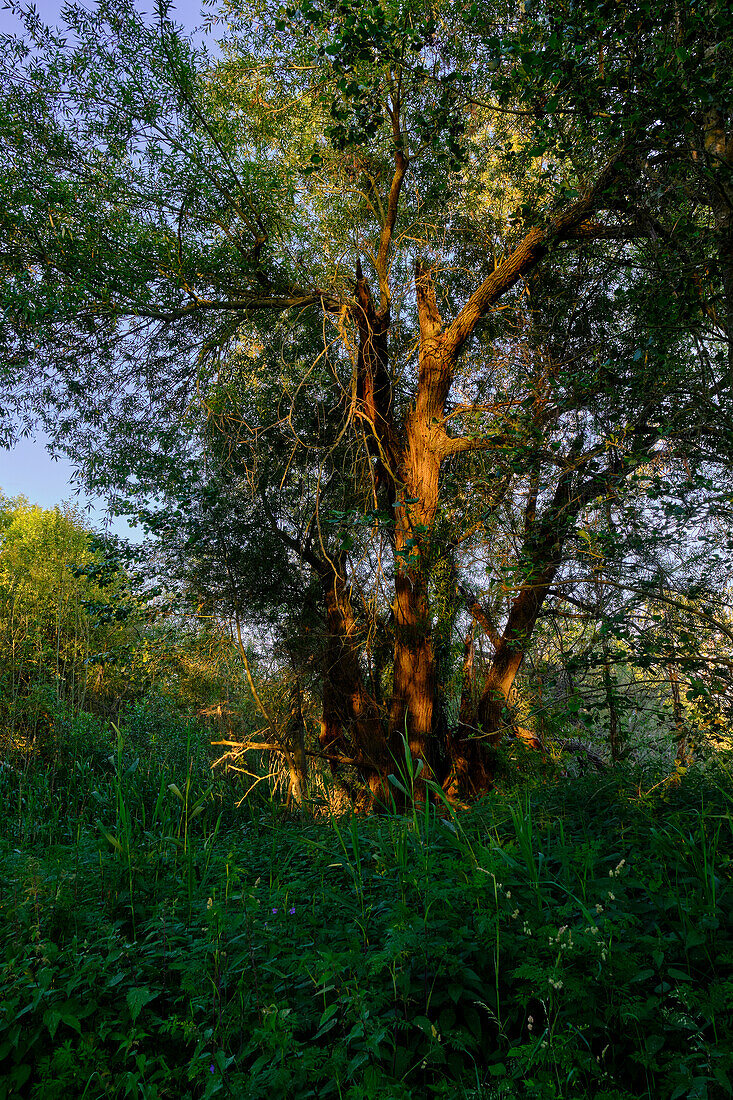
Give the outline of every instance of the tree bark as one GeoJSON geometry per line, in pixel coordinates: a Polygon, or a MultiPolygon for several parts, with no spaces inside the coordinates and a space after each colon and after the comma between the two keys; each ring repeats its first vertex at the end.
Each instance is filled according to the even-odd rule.
{"type": "Polygon", "coordinates": [[[474,628],[465,638],[462,672],[462,686],[458,725],[448,738],[448,752],[451,768],[444,785],[447,796],[454,800],[471,797],[490,790],[493,780],[490,763],[484,748],[477,736],[475,653],[474,628]]]}
{"type": "Polygon", "coordinates": [[[431,542],[439,499],[439,479],[441,463],[448,453],[442,419],[453,370],[453,358],[442,346],[440,336],[441,325],[432,283],[419,263],[416,267],[416,290],[420,328],[419,374],[416,398],[406,417],[398,471],[399,487],[395,495],[395,599],[393,605],[395,638],[393,696],[390,711],[389,744],[392,755],[402,756],[402,735],[406,737],[412,757],[423,761],[425,778],[434,778],[437,758],[433,729],[437,713],[435,702],[435,661],[429,593],[431,542]]]}
{"type": "Polygon", "coordinates": [[[348,590],[343,563],[339,563],[336,568],[323,572],[326,636],[323,676],[323,708],[319,741],[323,751],[329,755],[333,774],[338,770],[338,754],[359,760],[359,772],[376,800],[384,798],[384,777],[386,773],[387,758],[383,727],[377,705],[365,686],[361,660],[359,631],[348,590]]]}
{"type": "Polygon", "coordinates": [[[432,738],[435,691],[435,662],[432,639],[431,622],[426,580],[418,570],[403,570],[395,579],[394,624],[395,635],[393,692],[390,710],[389,733],[389,749],[399,764],[404,757],[404,748],[402,740],[404,734],[413,759],[422,760],[427,770],[426,778],[434,774],[435,754],[432,738]]]}
{"type": "MultiPolygon", "coordinates": [[[[357,368],[356,411],[368,425],[369,452],[375,460],[375,484],[385,491],[389,507],[394,510],[395,595],[394,600],[394,674],[387,747],[394,759],[401,760],[404,736],[414,759],[422,761],[424,778],[436,775],[436,674],[429,595],[431,543],[439,500],[441,463],[447,456],[476,446],[474,440],[449,437],[445,427],[445,409],[459,355],[477,325],[494,304],[545,256],[552,243],[573,233],[600,205],[604,191],[615,175],[621,152],[613,157],[579,198],[542,228],[531,229],[515,249],[476,290],[444,331],[431,278],[420,261],[415,266],[415,286],[419,327],[419,377],[414,400],[398,431],[394,419],[388,348],[390,309],[387,256],[406,164],[396,137],[395,171],[389,205],[375,264],[380,286],[380,307],[376,310],[359,262],[357,266],[354,309],[359,333],[357,368]]],[[[500,735],[502,709],[523,657],[524,649],[560,561],[550,549],[539,568],[535,559],[528,583],[516,599],[485,684],[478,717],[494,743],[500,735]]],[[[481,790],[491,781],[478,752],[467,738],[461,737],[462,766],[472,771],[481,790]]],[[[397,136],[399,125],[397,112],[392,116],[397,136]]],[[[547,531],[546,537],[555,547],[558,540],[547,531]]]]}
{"type": "Polygon", "coordinates": [[[512,687],[522,663],[543,605],[561,563],[566,537],[580,509],[594,491],[595,481],[588,482],[584,491],[573,493],[574,470],[572,458],[560,477],[552,500],[541,518],[535,521],[527,533],[523,550],[526,571],[523,583],[511,606],[505,627],[495,646],[494,656],[485,679],[478,710],[478,724],[489,745],[496,747],[511,724],[505,713],[512,687]]]}

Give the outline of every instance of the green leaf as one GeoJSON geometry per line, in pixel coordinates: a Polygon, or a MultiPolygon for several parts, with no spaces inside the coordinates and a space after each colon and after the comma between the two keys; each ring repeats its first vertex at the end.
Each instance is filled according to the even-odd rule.
{"type": "Polygon", "coordinates": [[[650,968],[646,968],[639,971],[630,978],[630,983],[636,983],[645,981],[655,976],[655,971],[650,968]]]}
{"type": "Polygon", "coordinates": [[[46,1010],[43,1015],[43,1024],[47,1027],[52,1040],[55,1036],[57,1029],[62,1018],[60,1011],[54,1008],[46,1010]]]}
{"type": "Polygon", "coordinates": [[[407,797],[409,797],[408,791],[402,783],[398,779],[394,774],[388,774],[388,781],[396,788],[407,797]]]}
{"type": "MultiPolygon", "coordinates": [[[[15,1086],[19,1089],[27,1082],[31,1074],[31,1067],[27,1062],[16,1067],[11,1071],[10,1078],[15,1086]]],[[[8,1095],[18,1095],[12,1093],[8,1095]]]]}
{"type": "Polygon", "coordinates": [[[338,1024],[338,1018],[339,1002],[334,1002],[325,1009],[321,1016],[318,1029],[315,1038],[320,1038],[338,1024]]]}
{"type": "Polygon", "coordinates": [[[99,827],[100,831],[107,840],[118,852],[123,853],[123,848],[119,840],[115,837],[100,824],[99,827]]]}
{"type": "Polygon", "coordinates": [[[65,1008],[61,1008],[61,1021],[65,1024],[81,1034],[82,1029],[81,1024],[77,1016],[71,1011],[65,1008]]]}
{"type": "Polygon", "coordinates": [[[143,1008],[157,997],[159,993],[151,991],[148,987],[138,987],[130,990],[127,995],[127,1003],[129,1008],[132,1021],[136,1021],[143,1008]]]}

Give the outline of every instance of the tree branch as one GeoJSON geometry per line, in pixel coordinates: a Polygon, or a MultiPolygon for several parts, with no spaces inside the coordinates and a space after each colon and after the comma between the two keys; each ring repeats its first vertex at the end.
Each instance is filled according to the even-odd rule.
{"type": "Polygon", "coordinates": [[[563,235],[563,239],[572,241],[613,240],[634,240],[647,236],[638,225],[627,224],[623,225],[606,225],[596,222],[586,221],[571,229],[563,235]]]}
{"type": "Polygon", "coordinates": [[[497,649],[501,642],[501,637],[487,609],[482,606],[478,598],[464,584],[459,581],[456,587],[464,601],[468,610],[485,632],[492,645],[497,649]]]}
{"type": "Polygon", "coordinates": [[[395,149],[394,157],[395,169],[389,193],[385,222],[382,229],[376,263],[376,267],[380,291],[380,313],[388,313],[391,297],[388,280],[387,258],[398,213],[401,190],[409,161],[403,150],[403,138],[401,132],[399,119],[400,101],[396,91],[390,111],[395,149]]]}
{"type": "Polygon", "coordinates": [[[433,339],[439,335],[442,323],[437,304],[434,287],[431,277],[426,271],[421,260],[417,260],[415,264],[415,286],[418,310],[418,316],[422,340],[433,339]]]}
{"type": "Polygon", "coordinates": [[[616,174],[621,157],[625,149],[623,145],[608,162],[593,183],[585,191],[578,200],[554,217],[546,228],[535,228],[529,231],[512,253],[490,274],[468,300],[444,334],[442,339],[448,355],[455,358],[473,332],[478,322],[500,298],[545,256],[550,245],[555,241],[566,239],[576,228],[585,222],[592,211],[598,207],[603,193],[616,174]]]}
{"type": "Polygon", "coordinates": [[[307,306],[320,303],[330,312],[337,312],[341,306],[340,302],[324,292],[316,290],[308,293],[294,290],[291,295],[274,295],[270,297],[250,297],[234,299],[216,300],[197,298],[192,304],[168,310],[148,308],[128,308],[111,306],[115,315],[145,318],[167,322],[173,322],[195,313],[209,310],[216,311],[247,312],[251,310],[269,310],[280,311],[290,308],[307,306]]]}

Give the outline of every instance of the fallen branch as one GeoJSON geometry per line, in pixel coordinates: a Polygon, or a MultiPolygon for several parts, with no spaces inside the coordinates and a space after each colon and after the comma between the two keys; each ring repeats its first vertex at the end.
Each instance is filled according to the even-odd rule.
{"type": "Polygon", "coordinates": [[[595,751],[577,739],[568,739],[561,744],[560,749],[561,752],[567,752],[584,753],[589,761],[593,764],[597,771],[602,772],[608,770],[609,766],[605,760],[595,751]]]}

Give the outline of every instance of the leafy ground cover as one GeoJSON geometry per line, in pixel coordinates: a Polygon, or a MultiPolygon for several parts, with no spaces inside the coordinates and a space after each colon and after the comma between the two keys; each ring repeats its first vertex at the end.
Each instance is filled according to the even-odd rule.
{"type": "Polygon", "coordinates": [[[263,801],[237,807],[231,789],[212,782],[193,731],[162,724],[140,749],[141,727],[133,722],[119,734],[77,724],[45,765],[0,767],[0,1098],[203,1097],[479,1097],[718,1098],[733,1092],[733,788],[725,768],[686,773],[678,787],[661,785],[644,796],[626,773],[543,783],[490,796],[458,816],[429,805],[400,816],[295,819],[263,801]]]}

